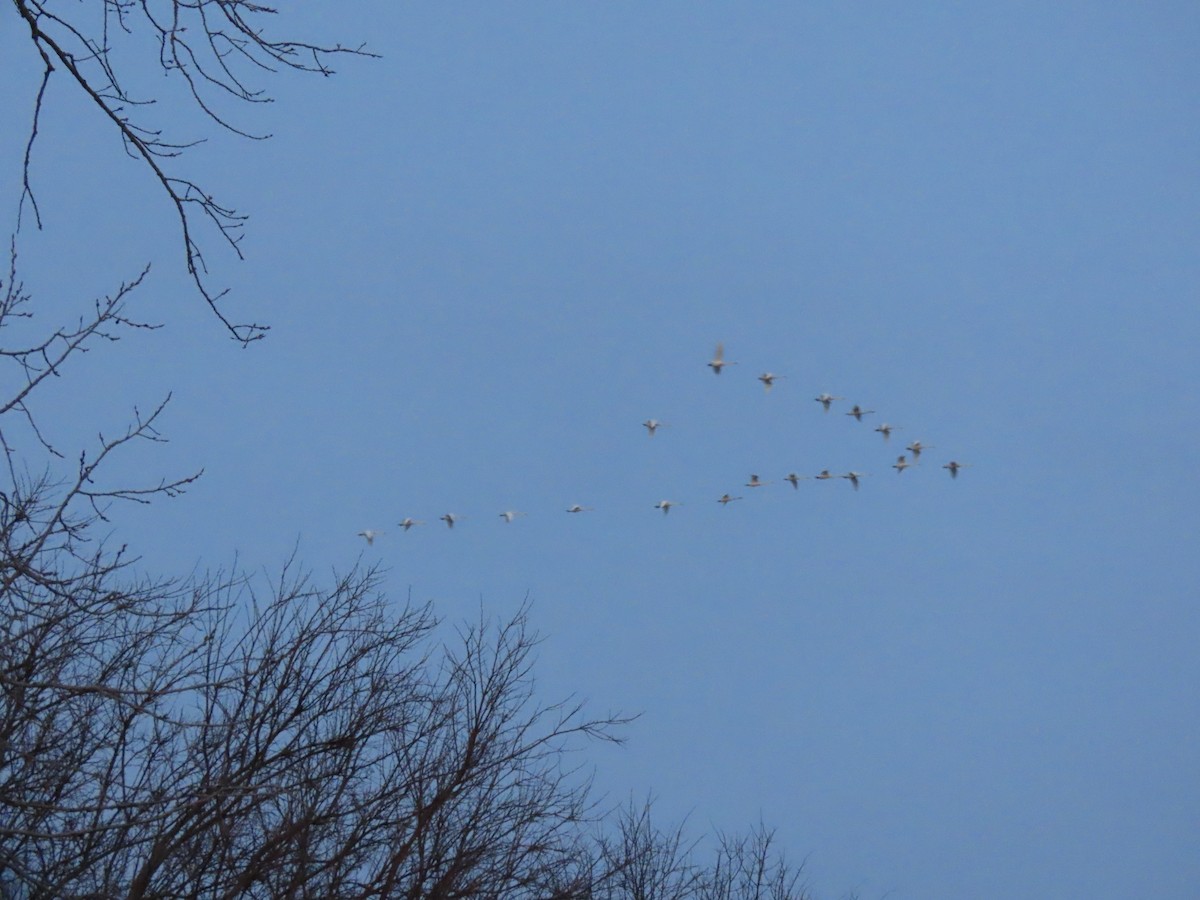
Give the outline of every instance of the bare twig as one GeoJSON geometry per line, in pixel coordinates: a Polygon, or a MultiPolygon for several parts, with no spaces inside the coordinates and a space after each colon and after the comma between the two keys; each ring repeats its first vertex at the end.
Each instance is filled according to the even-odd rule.
{"type": "Polygon", "coordinates": [[[274,73],[280,68],[331,76],[330,58],[337,55],[374,56],[364,48],[270,39],[260,20],[277,12],[262,4],[221,0],[102,0],[100,34],[93,37],[85,9],[70,13],[53,10],[46,0],[11,0],[29,29],[30,37],[43,62],[42,82],[36,95],[33,118],[23,166],[23,189],[17,217],[28,198],[39,229],[42,223],[30,177],[32,152],[51,74],[61,69],[116,129],[128,153],[148,168],[172,204],[179,225],[187,270],[198,292],[232,336],[245,345],[264,336],[268,326],[257,323],[234,323],[219,307],[228,290],[211,287],[197,226],[206,221],[240,260],[241,231],[247,217],[221,202],[200,185],[169,170],[173,160],[200,141],[171,141],[133,116],[154,101],[131,96],[119,77],[127,47],[116,53],[110,41],[110,24],[131,37],[146,29],[158,45],[158,62],[166,74],[182,76],[192,99],[204,117],[224,130],[254,140],[267,138],[236,125],[216,105],[222,98],[247,103],[271,102],[262,90],[251,88],[235,63],[259,73],[274,73]]]}

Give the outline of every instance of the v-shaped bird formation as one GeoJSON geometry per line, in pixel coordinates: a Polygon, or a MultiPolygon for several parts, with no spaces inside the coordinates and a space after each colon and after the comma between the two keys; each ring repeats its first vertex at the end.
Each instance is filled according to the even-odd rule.
{"type": "MultiPolygon", "coordinates": [[[[861,480],[869,474],[853,470],[836,474],[827,468],[811,476],[790,472],[781,477],[795,490],[799,490],[799,482],[803,480],[826,481],[836,479],[848,480],[856,492],[861,488],[861,480]]],[[[922,452],[936,448],[919,440],[913,440],[891,466],[899,475],[918,465],[922,452]]],[[[719,377],[726,367],[737,365],[736,361],[725,359],[723,343],[718,343],[707,366],[719,377]]],[[[821,405],[825,413],[829,413],[835,403],[845,400],[842,396],[822,392],[812,399],[821,405]]],[[[876,411],[855,403],[845,414],[861,423],[865,417],[875,415],[876,411]]],[[[768,393],[777,381],[787,376],[765,371],[756,378],[768,393]]],[[[665,516],[674,508],[684,505],[678,500],[662,499],[647,508],[658,510],[665,516]]],[[[772,480],[761,478],[759,474],[750,473],[743,487],[756,489],[772,485],[772,480]]],[[[885,422],[872,429],[887,442],[900,427],[885,422]]],[[[957,479],[960,470],[970,465],[953,459],[940,467],[947,470],[952,479],[957,479]]],[[[448,511],[437,518],[450,529],[467,517],[448,511]]],[[[510,509],[495,514],[509,526],[518,518],[526,516],[525,512],[510,509]]],[[[665,423],[655,418],[649,418],[641,424],[651,439],[665,423]]],[[[357,533],[370,545],[385,532],[378,529],[366,529],[357,533]]],[[[567,514],[578,514],[594,511],[594,507],[573,503],[562,508],[567,514]]],[[[406,516],[396,526],[407,532],[415,526],[427,524],[423,521],[406,516]]],[[[712,499],[722,506],[745,499],[726,492],[712,499]]]]}

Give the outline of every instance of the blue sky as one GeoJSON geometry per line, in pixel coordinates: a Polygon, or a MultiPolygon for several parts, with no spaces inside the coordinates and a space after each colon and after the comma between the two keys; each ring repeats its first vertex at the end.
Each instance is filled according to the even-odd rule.
{"type": "MultiPolygon", "coordinates": [[[[245,350],[232,343],[186,282],[170,208],[95,112],[53,79],[32,170],[46,229],[20,236],[25,282],[50,317],[154,265],[133,309],[166,326],[88,355],[53,393],[53,439],[71,449],[173,391],[165,446],[145,449],[111,469],[111,478],[206,469],[204,479],[180,501],[116,512],[113,531],[155,572],[240,565],[270,573],[293,549],[318,573],[381,561],[396,598],[432,599],[450,622],[484,609],[504,615],[530,596],[542,644],[539,691],[548,700],[573,691],[599,708],[641,713],[624,748],[596,750],[597,786],[615,799],[654,791],[664,818],[689,816],[696,830],[772,824],[822,897],[1195,897],[1200,889],[1200,572],[1197,462],[1200,323],[1200,14],[1192,4],[364,4],[282,17],[279,31],[370,46],[381,60],[341,60],[336,79],[292,78],[266,84],[278,102],[233,115],[275,136],[262,144],[217,136],[183,162],[219,198],[251,214],[241,264],[209,242],[231,317],[271,323],[270,337],[245,350]],[[857,493],[843,480],[786,485],[783,474],[869,472],[857,493]],[[900,476],[890,466],[912,439],[934,446],[900,476]],[[704,366],[718,340],[736,365],[717,378],[704,366]],[[812,398],[824,390],[847,398],[826,415],[812,398]],[[767,370],[787,376],[767,395],[754,377],[767,370]],[[843,414],[855,401],[878,412],[860,424],[843,414]],[[955,482],[940,467],[950,458],[971,464],[955,482]],[[884,420],[902,427],[887,444],[872,429],[884,420]],[[466,517],[452,533],[435,520],[449,510],[466,517]],[[652,440],[639,424],[651,416],[668,423],[652,440]],[[355,534],[366,527],[386,531],[369,549],[355,534]],[[652,507],[664,497],[683,504],[665,517],[652,507]],[[513,507],[528,515],[506,526],[497,513],[513,507]],[[404,515],[431,522],[403,534],[404,515]],[[775,483],[743,489],[750,472],[775,483]]],[[[3,197],[13,210],[39,64],[11,12],[0,16],[3,197]]],[[[165,105],[154,113],[180,138],[200,135],[202,121],[165,105]]],[[[147,89],[172,89],[147,67],[147,89]]]]}

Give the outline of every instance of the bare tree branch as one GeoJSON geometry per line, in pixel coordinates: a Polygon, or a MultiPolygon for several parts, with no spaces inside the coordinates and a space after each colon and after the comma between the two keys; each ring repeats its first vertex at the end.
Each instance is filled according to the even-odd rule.
{"type": "Polygon", "coordinates": [[[187,270],[202,297],[233,337],[244,344],[264,337],[267,327],[259,323],[234,323],[219,307],[228,290],[211,287],[197,227],[205,221],[240,260],[240,237],[246,216],[223,204],[199,184],[170,170],[176,157],[199,141],[172,141],[134,116],[155,100],[132,97],[119,76],[128,49],[115,53],[110,27],[133,39],[147,34],[157,45],[158,62],[164,73],[182,78],[197,109],[217,127],[245,138],[259,140],[268,137],[237,126],[218,106],[219,102],[264,103],[272,101],[261,89],[250,88],[242,69],[271,75],[282,69],[332,76],[331,58],[338,55],[374,56],[361,46],[326,45],[268,38],[262,19],[276,14],[275,8],[239,0],[101,0],[99,25],[87,7],[55,12],[53,0],[12,0],[44,65],[23,166],[23,186],[17,220],[28,198],[38,229],[43,226],[30,176],[32,152],[51,74],[61,70],[115,128],[129,154],[150,170],[172,205],[179,225],[187,270]]]}

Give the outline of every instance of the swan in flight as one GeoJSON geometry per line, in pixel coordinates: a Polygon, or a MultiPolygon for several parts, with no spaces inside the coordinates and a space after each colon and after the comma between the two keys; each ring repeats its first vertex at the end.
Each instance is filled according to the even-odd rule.
{"type": "Polygon", "coordinates": [[[409,517],[407,517],[397,524],[401,527],[407,532],[413,526],[425,524],[423,521],[413,519],[409,517]]]}
{"type": "Polygon", "coordinates": [[[786,475],[784,480],[788,481],[792,485],[794,489],[798,489],[798,484],[799,480],[806,480],[807,476],[799,476],[796,472],[791,472],[786,475]]]}
{"type": "Polygon", "coordinates": [[[969,466],[967,464],[963,464],[952,460],[942,468],[949,470],[951,477],[956,479],[959,469],[969,466]]]}
{"type": "Polygon", "coordinates": [[[760,487],[770,483],[768,482],[760,481],[758,474],[750,474],[750,480],[745,486],[753,488],[760,487]]]}
{"type": "Polygon", "coordinates": [[[918,440],[910,444],[906,449],[912,453],[914,462],[918,461],[922,450],[931,449],[931,445],[924,445],[918,440]]]}
{"type": "Polygon", "coordinates": [[[374,539],[383,533],[380,531],[368,529],[363,531],[358,532],[357,535],[363,537],[369,545],[373,545],[374,539]]]}
{"type": "Polygon", "coordinates": [[[896,469],[900,475],[906,468],[911,467],[912,463],[908,462],[905,455],[901,455],[897,458],[897,462],[892,467],[896,469]]]}
{"type": "Polygon", "coordinates": [[[724,506],[731,502],[743,499],[741,496],[732,496],[726,493],[716,500],[724,506]]]}
{"type": "Polygon", "coordinates": [[[664,515],[668,514],[670,509],[681,504],[677,502],[663,499],[653,507],[661,510],[664,515]]]}
{"type": "Polygon", "coordinates": [[[456,522],[461,520],[462,516],[452,513],[447,513],[438,518],[440,520],[446,522],[448,528],[453,529],[456,522]]]}
{"type": "Polygon", "coordinates": [[[859,479],[865,476],[865,473],[861,473],[856,471],[851,471],[838,477],[849,480],[856,491],[859,489],[860,485],[859,479]]]}
{"type": "Polygon", "coordinates": [[[769,372],[765,372],[756,379],[763,383],[765,392],[769,392],[775,381],[786,377],[769,372]]]}
{"type": "Polygon", "coordinates": [[[817,480],[826,480],[834,478],[835,476],[831,474],[830,470],[824,468],[820,473],[813,477],[817,480]]]}
{"type": "Polygon", "coordinates": [[[862,409],[859,405],[855,404],[852,408],[846,415],[854,417],[857,421],[861,422],[863,415],[873,414],[876,411],[872,410],[862,409]]]}
{"type": "Polygon", "coordinates": [[[845,398],[833,395],[823,392],[813,400],[821,403],[826,413],[829,411],[831,403],[835,400],[841,400],[845,398]]]}
{"type": "Polygon", "coordinates": [[[644,422],[643,425],[647,430],[650,437],[654,436],[657,429],[665,423],[652,418],[644,422]]]}
{"type": "Polygon", "coordinates": [[[730,365],[736,365],[736,362],[728,361],[724,360],[723,344],[719,342],[716,346],[713,358],[707,365],[712,368],[715,374],[719,376],[723,367],[730,365]]]}
{"type": "Polygon", "coordinates": [[[524,512],[511,510],[497,514],[504,519],[506,523],[511,523],[516,518],[526,515],[524,512]]]}
{"type": "Polygon", "coordinates": [[[886,442],[889,439],[892,432],[897,429],[897,427],[884,422],[883,424],[875,428],[874,431],[882,434],[886,442]]]}
{"type": "Polygon", "coordinates": [[[594,508],[589,507],[585,507],[577,504],[575,504],[565,509],[569,513],[578,513],[586,511],[590,511],[594,508]]]}

